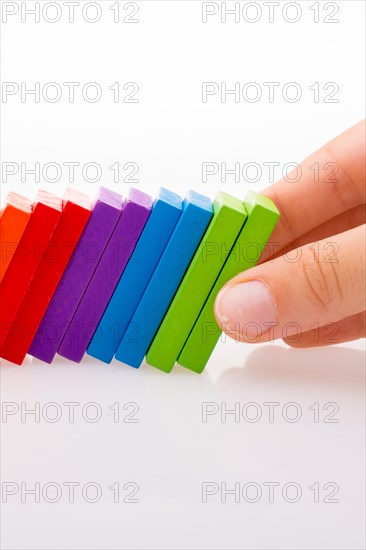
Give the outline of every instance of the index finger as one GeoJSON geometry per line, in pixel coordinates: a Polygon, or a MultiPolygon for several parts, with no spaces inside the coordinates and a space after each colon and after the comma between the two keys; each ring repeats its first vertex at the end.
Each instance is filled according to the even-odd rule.
{"type": "Polygon", "coordinates": [[[281,249],[302,235],[346,211],[366,202],[365,169],[365,121],[363,120],[335,138],[310,156],[301,163],[301,175],[298,181],[291,183],[291,178],[296,179],[291,172],[287,178],[283,179],[264,189],[262,193],[273,200],[280,212],[280,218],[276,228],[271,238],[271,242],[281,249]]]}

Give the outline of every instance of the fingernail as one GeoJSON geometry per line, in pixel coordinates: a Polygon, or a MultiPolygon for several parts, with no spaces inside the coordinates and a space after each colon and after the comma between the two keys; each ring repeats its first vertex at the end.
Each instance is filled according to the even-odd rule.
{"type": "Polygon", "coordinates": [[[267,286],[262,282],[258,280],[253,280],[247,282],[230,285],[223,288],[219,293],[216,299],[215,308],[216,315],[224,332],[233,333],[241,339],[249,341],[253,341],[258,340],[260,336],[266,333],[276,321],[276,309],[273,297],[267,286]]]}

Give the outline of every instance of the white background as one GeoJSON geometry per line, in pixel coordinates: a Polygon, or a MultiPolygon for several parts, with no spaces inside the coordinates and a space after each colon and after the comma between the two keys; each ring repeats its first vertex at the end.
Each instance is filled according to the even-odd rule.
{"type": "MultiPolygon", "coordinates": [[[[201,377],[178,367],[169,376],[145,365],[138,371],[114,362],[108,367],[88,357],[78,366],[58,358],[51,367],[28,357],[21,368],[4,362],[1,371],[1,401],[14,402],[19,409],[40,403],[40,422],[28,414],[23,423],[20,412],[1,420],[1,478],[19,485],[19,491],[1,505],[1,547],[6,549],[228,548],[285,549],[364,549],[364,462],[365,458],[364,341],[319,350],[291,350],[279,342],[254,347],[222,340],[201,377]],[[258,485],[263,494],[257,503],[230,495],[222,504],[220,491],[202,503],[203,482],[244,487],[249,481],[258,485]],[[63,489],[59,502],[51,503],[41,495],[40,504],[30,495],[21,503],[21,482],[29,488],[36,484],[58,483],[63,489]],[[138,503],[114,502],[111,484],[133,482],[139,485],[138,503]],[[237,401],[242,414],[238,423],[232,414],[221,422],[219,413],[202,420],[203,401],[232,409],[237,401]],[[94,505],[82,497],[80,488],[90,481],[98,484],[103,494],[94,505]],[[80,411],[89,402],[96,402],[103,417],[93,424],[80,411]],[[303,491],[295,504],[283,497],[282,488],[291,481],[303,491]],[[136,423],[123,422],[132,408],[121,408],[128,402],[137,403],[136,423]],[[69,422],[66,402],[78,402],[74,423],[69,422]],[[44,405],[57,402],[62,419],[54,423],[48,420],[56,411],[44,405]],[[77,482],[74,504],[70,502],[65,482],[77,482]],[[332,491],[327,482],[339,486],[335,503],[323,502],[332,491]],[[265,482],[279,482],[271,504],[265,482]],[[110,405],[120,403],[120,421],[116,423],[110,405]],[[273,423],[269,421],[268,402],[276,403],[273,423]],[[320,485],[320,502],[314,502],[313,483],[320,485]],[[261,414],[257,422],[249,422],[247,415],[261,414]],[[319,422],[314,416],[314,403],[319,403],[319,422]],[[297,413],[298,422],[288,421],[297,413]]],[[[276,162],[275,177],[279,178],[287,162],[298,162],[329,139],[364,117],[364,27],[365,7],[363,1],[314,2],[298,1],[295,7],[276,7],[273,23],[269,22],[269,8],[257,1],[252,9],[260,10],[256,24],[229,15],[226,24],[220,21],[220,11],[203,23],[201,1],[138,1],[137,24],[122,21],[134,9],[120,1],[120,22],[113,22],[115,2],[99,1],[100,21],[90,24],[81,13],[86,3],[81,0],[71,24],[65,3],[58,2],[60,21],[46,22],[58,14],[52,5],[38,23],[21,9],[34,7],[35,2],[12,2],[20,10],[2,24],[1,80],[32,89],[38,81],[42,94],[38,103],[29,95],[22,101],[21,92],[2,98],[2,200],[10,189],[33,198],[38,186],[60,194],[68,184],[93,196],[101,183],[125,194],[128,187],[126,162],[138,164],[135,186],[154,195],[161,184],[183,194],[189,187],[213,197],[221,189],[240,197],[249,189],[261,189],[271,181],[265,163],[276,162]],[[263,94],[259,102],[220,100],[219,93],[202,102],[202,82],[257,83],[263,94]],[[237,183],[232,175],[222,182],[219,173],[202,180],[203,162],[261,166],[262,174],[256,183],[253,171],[237,183]],[[137,103],[114,102],[110,86],[119,81],[122,98],[132,89],[122,90],[126,82],[138,83],[137,103]],[[94,104],[83,99],[81,89],[89,82],[98,82],[103,96],[94,104]],[[283,100],[282,89],[288,82],[296,82],[303,95],[297,103],[283,100]],[[43,97],[44,84],[56,82],[63,94],[54,104],[43,97]],[[87,162],[100,166],[100,181],[88,182],[81,170],[87,162]],[[59,174],[52,167],[38,177],[23,172],[37,163],[42,171],[47,163],[59,163],[59,174]],[[323,102],[333,88],[323,89],[330,81],[337,84],[336,103],[323,102]],[[279,82],[273,102],[268,101],[268,89],[263,82],[279,82]],[[79,82],[71,104],[64,82],[79,82]],[[66,163],[77,162],[74,182],[70,181],[66,163]],[[120,181],[115,181],[110,166],[120,163],[120,181]],[[314,101],[313,84],[320,83],[319,102],[314,101]],[[299,21],[289,24],[295,13],[299,9],[299,21]],[[319,23],[314,22],[316,4],[319,8],[319,23]],[[339,22],[325,23],[326,16],[339,22]]],[[[92,6],[86,17],[95,18],[92,6]]],[[[122,489],[121,500],[131,491],[122,489]]],[[[253,20],[254,10],[245,15],[253,20]]]]}

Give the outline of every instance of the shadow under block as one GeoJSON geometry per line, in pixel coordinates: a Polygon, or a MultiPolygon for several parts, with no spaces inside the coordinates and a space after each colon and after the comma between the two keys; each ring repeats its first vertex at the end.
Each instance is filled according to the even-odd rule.
{"type": "Polygon", "coordinates": [[[216,197],[213,204],[214,215],[197,250],[149,349],[146,358],[147,363],[166,372],[171,371],[198,316],[241,229],[246,219],[246,212],[243,202],[221,191],[216,197]]]}
{"type": "Polygon", "coordinates": [[[15,318],[12,329],[8,334],[1,349],[1,357],[18,364],[22,364],[32,340],[69,260],[79,238],[91,213],[91,206],[89,200],[85,195],[69,189],[64,196],[62,214],[49,242],[38,267],[15,318]]]}
{"type": "Polygon", "coordinates": [[[32,202],[26,198],[11,192],[8,194],[6,203],[0,218],[0,284],[2,280],[15,252],[30,218],[32,210],[32,202]]]}
{"type": "Polygon", "coordinates": [[[68,359],[77,362],[81,361],[120,278],[141,234],[150,214],[152,206],[152,198],[148,195],[135,189],[131,189],[127,199],[124,203],[122,213],[117,223],[95,271],[83,296],[58,350],[59,354],[68,359]]]}
{"type": "Polygon", "coordinates": [[[118,194],[101,187],[94,202],[91,214],[79,241],[59,283],[28,351],[29,354],[50,364],[55,355],[70,322],[99,261],[122,211],[122,197],[118,194]]]}
{"type": "Polygon", "coordinates": [[[111,363],[123,333],[126,329],[134,313],[151,277],[181,214],[181,200],[178,195],[163,188],[159,192],[158,198],[155,200],[152,211],[130,259],[120,279],[87,350],[88,354],[107,363],[111,363]]]}
{"type": "Polygon", "coordinates": [[[246,197],[245,202],[248,217],[224,266],[179,356],[177,361],[180,365],[198,373],[202,372],[220,336],[221,332],[214,315],[214,302],[219,291],[229,280],[241,272],[254,266],[260,258],[262,252],[276,225],[279,216],[279,212],[271,200],[254,192],[249,192],[246,197]]]}
{"type": "Polygon", "coordinates": [[[36,271],[49,241],[60,218],[62,210],[62,200],[45,191],[38,192],[32,214],[10,264],[0,284],[0,315],[1,323],[0,350],[9,331],[11,331],[13,322],[36,271]]]}
{"type": "Polygon", "coordinates": [[[126,331],[123,336],[116,353],[115,358],[135,368],[139,367],[169,306],[191,260],[213,215],[211,200],[190,190],[183,202],[182,213],[170,239],[155,270],[126,331]]]}

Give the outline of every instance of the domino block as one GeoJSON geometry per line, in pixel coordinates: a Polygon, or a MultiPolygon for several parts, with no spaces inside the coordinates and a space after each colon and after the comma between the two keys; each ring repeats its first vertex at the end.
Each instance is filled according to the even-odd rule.
{"type": "Polygon", "coordinates": [[[54,357],[71,320],[103,253],[122,211],[122,196],[101,186],[93,205],[92,212],[79,241],[58,285],[29,349],[28,353],[37,358],[51,364],[54,357]]]}
{"type": "Polygon", "coordinates": [[[80,362],[104,312],[145,225],[150,214],[152,206],[152,200],[150,196],[135,189],[131,189],[127,199],[123,206],[122,213],[105,250],[73,317],[70,325],[65,334],[58,350],[59,354],[68,359],[76,362],[80,362]]]}
{"type": "Polygon", "coordinates": [[[36,198],[32,214],[24,231],[22,237],[0,285],[0,317],[1,321],[0,350],[9,331],[11,331],[13,322],[41,260],[44,252],[61,215],[62,209],[62,200],[46,191],[39,191],[36,198]]]}
{"type": "Polygon", "coordinates": [[[12,330],[8,334],[1,349],[0,356],[17,364],[22,364],[32,340],[73,251],[91,213],[91,207],[89,199],[84,195],[68,188],[64,197],[62,214],[44,253],[40,263],[14,320],[12,330]]]}
{"type": "Polygon", "coordinates": [[[3,278],[26,227],[30,218],[32,210],[32,203],[26,198],[12,192],[8,194],[6,205],[1,213],[0,220],[0,284],[3,278]]]}
{"type": "Polygon", "coordinates": [[[225,264],[224,265],[216,282],[178,358],[178,364],[198,373],[202,372],[220,336],[221,331],[215,320],[214,311],[214,303],[219,290],[232,278],[241,272],[254,266],[259,259],[266,243],[273,231],[279,217],[279,212],[271,200],[254,192],[249,192],[246,197],[245,202],[248,217],[225,264]]]}
{"type": "Polygon", "coordinates": [[[129,327],[122,337],[115,356],[117,360],[121,361],[135,368],[139,367],[173,297],[210,221],[213,214],[211,200],[190,190],[183,202],[183,210],[179,220],[131,320],[129,327]]]}
{"type": "Polygon", "coordinates": [[[171,371],[198,316],[233,245],[238,234],[246,219],[246,212],[243,202],[221,191],[215,199],[213,206],[214,210],[214,215],[181,283],[153,341],[146,356],[146,362],[166,372],[171,371]]]}
{"type": "Polygon", "coordinates": [[[151,277],[181,214],[181,200],[178,195],[162,188],[154,203],[152,211],[134,251],[103,315],[87,350],[88,354],[105,362],[110,363],[115,353],[123,333],[126,329],[133,315],[151,277]]]}

